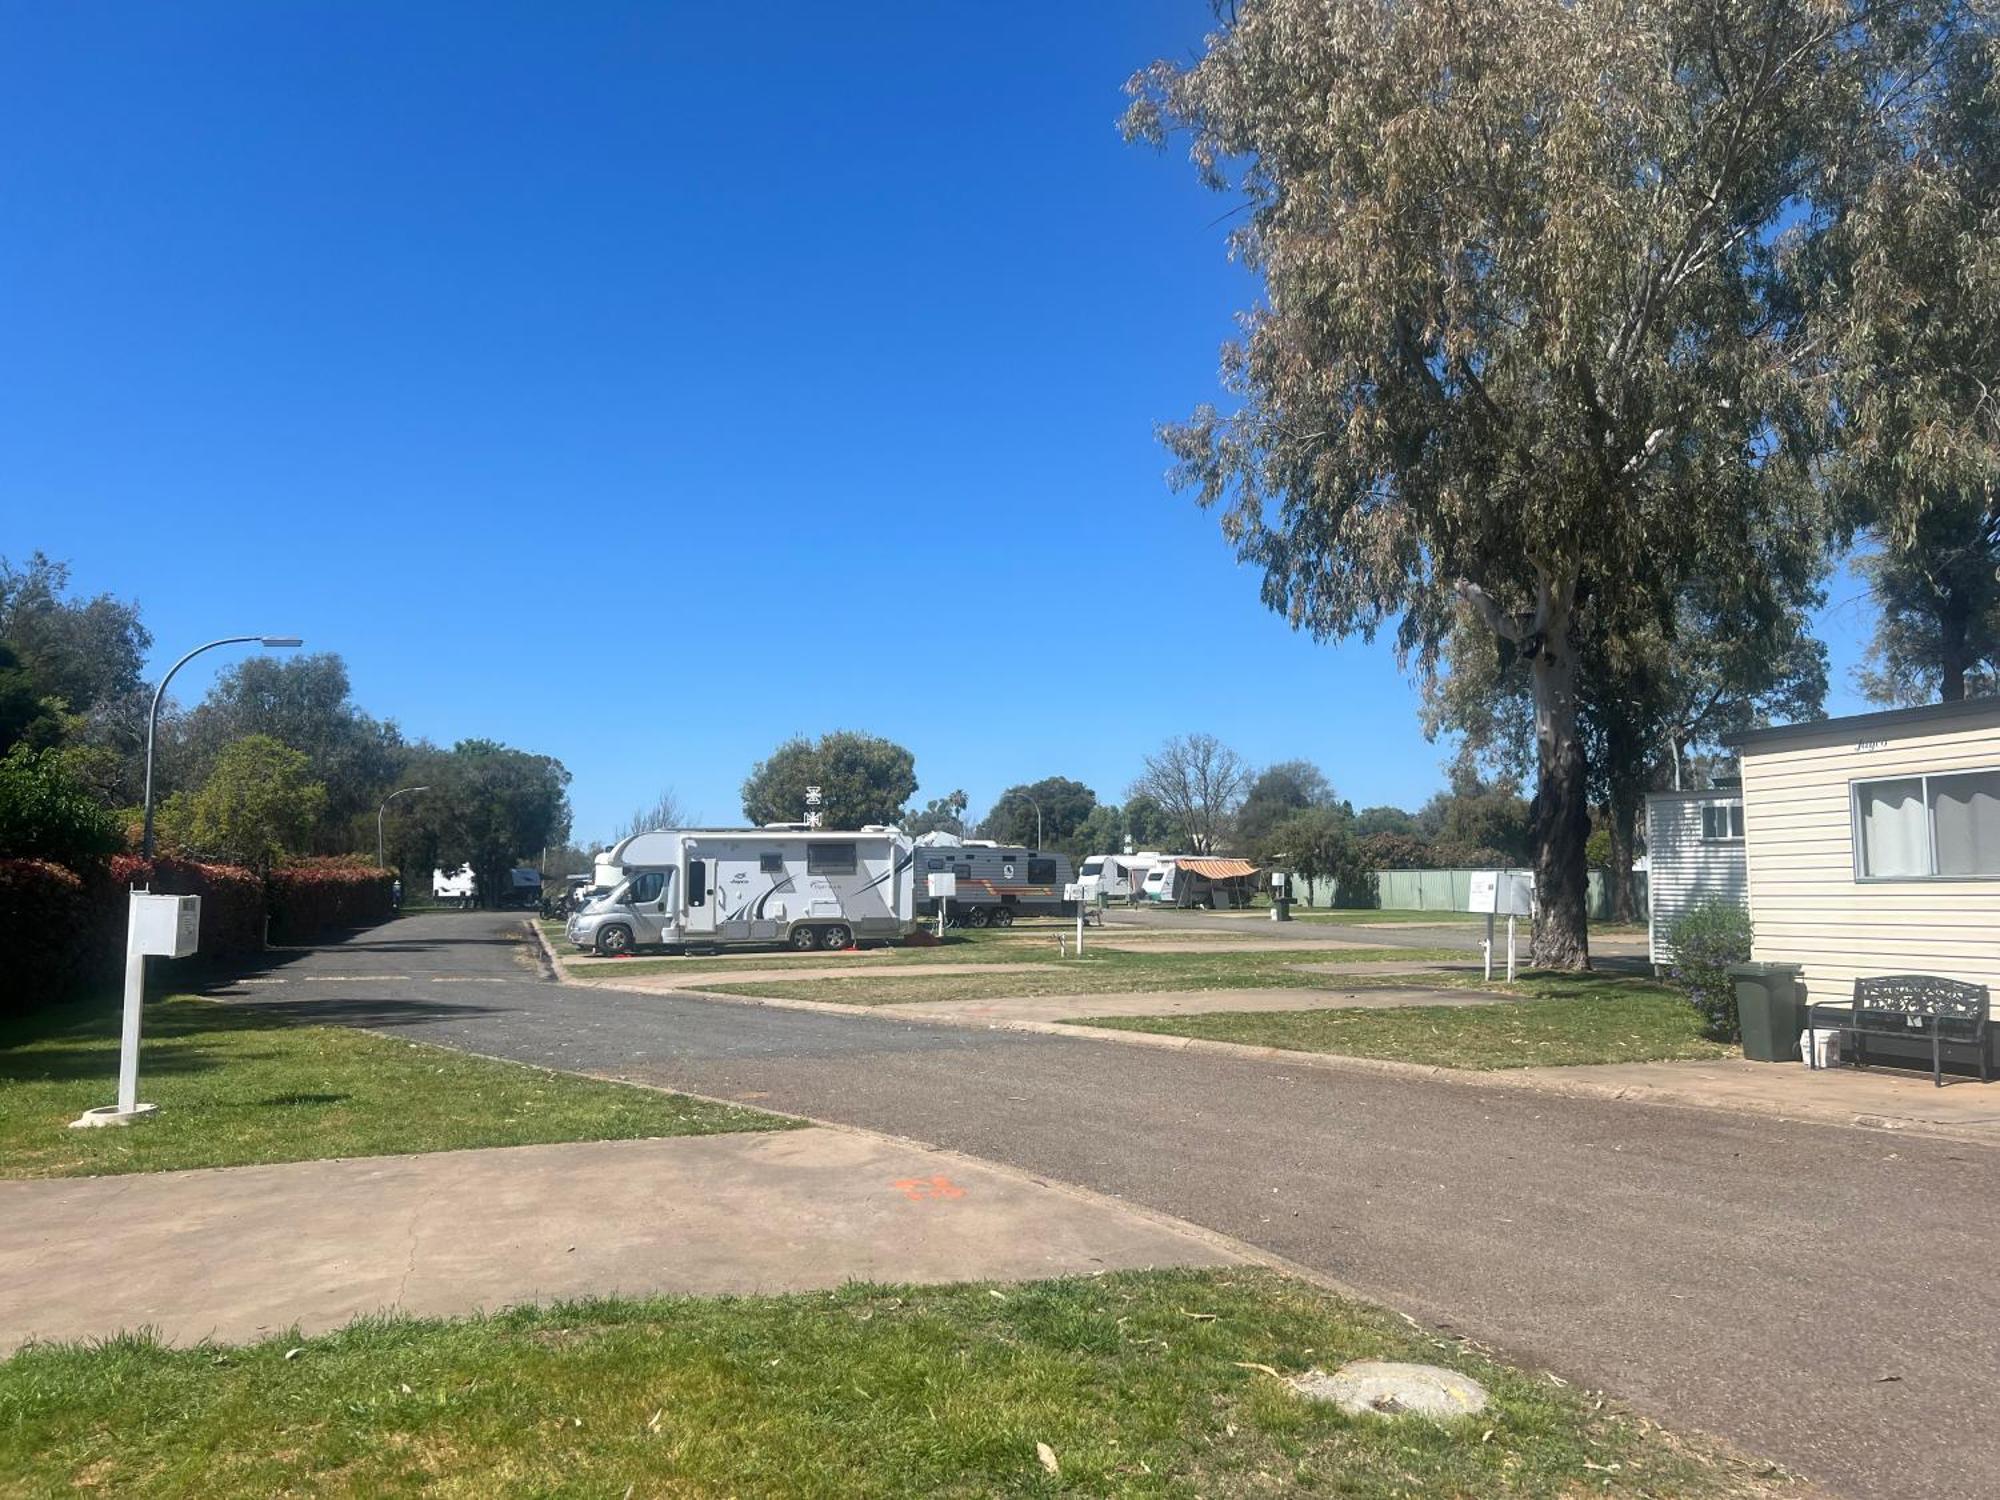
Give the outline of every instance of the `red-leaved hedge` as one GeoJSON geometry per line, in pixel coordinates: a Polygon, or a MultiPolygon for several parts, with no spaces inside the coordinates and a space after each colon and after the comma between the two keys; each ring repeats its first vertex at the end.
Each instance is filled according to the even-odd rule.
{"type": "Polygon", "coordinates": [[[392,915],[391,889],[393,874],[348,857],[302,859],[273,870],[267,881],[272,941],[290,943],[308,941],[325,933],[385,920],[392,915]]]}
{"type": "Polygon", "coordinates": [[[199,952],[204,958],[229,957],[259,952],[263,949],[266,906],[264,883],[248,867],[202,863],[158,855],[150,864],[139,856],[117,855],[110,860],[109,879],[115,891],[109,915],[118,936],[117,952],[123,955],[122,936],[125,909],[124,892],[133,885],[143,885],[156,894],[195,895],[201,898],[199,952]]]}
{"type": "Polygon", "coordinates": [[[74,872],[46,860],[0,858],[0,946],[6,954],[6,979],[0,986],[0,1015],[17,1014],[74,992],[92,978],[98,944],[91,941],[93,908],[91,885],[74,872]]]}

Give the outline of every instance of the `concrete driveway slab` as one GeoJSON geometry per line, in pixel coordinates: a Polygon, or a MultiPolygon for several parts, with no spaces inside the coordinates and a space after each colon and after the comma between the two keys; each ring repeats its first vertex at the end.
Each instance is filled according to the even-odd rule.
{"type": "Polygon", "coordinates": [[[249,1340],[293,1326],[320,1332],[374,1311],[453,1316],[525,1302],[609,1294],[746,1294],[832,1287],[851,1280],[898,1282],[1029,1279],[1125,1268],[1240,1263],[1245,1257],[1187,1227],[956,1155],[857,1132],[820,1127],[775,1134],[569,1144],[103,1178],[0,1183],[0,1348],[149,1327],[176,1343],[249,1340]]]}
{"type": "Polygon", "coordinates": [[[898,1014],[931,1019],[985,1020],[1001,1023],[1121,1016],[1170,1016],[1211,1013],[1335,1009],[1388,1009],[1436,1006],[1452,1007],[1514,1003],[1510,997],[1467,990],[1381,989],[1351,990],[1242,988],[1198,991],[1162,991],[899,1004],[893,1007],[898,1014]]]}

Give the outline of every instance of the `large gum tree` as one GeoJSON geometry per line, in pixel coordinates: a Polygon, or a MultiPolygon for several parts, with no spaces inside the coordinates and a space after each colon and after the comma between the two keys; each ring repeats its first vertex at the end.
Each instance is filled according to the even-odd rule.
{"type": "Polygon", "coordinates": [[[1530,673],[1536,763],[1535,864],[1543,912],[1533,957],[1543,967],[1587,967],[1585,851],[1590,781],[1581,724],[1586,610],[1663,630],[1688,579],[1754,594],[1771,549],[1820,545],[1819,505],[1803,474],[1824,403],[1824,363],[1799,312],[1801,252],[1837,218],[1890,68],[1928,38],[1930,7],[1763,0],[1253,0],[1226,7],[1195,61],[1155,63],[1132,80],[1127,134],[1159,144],[1184,131],[1203,180],[1243,202],[1231,248],[1264,289],[1222,361],[1229,408],[1205,407],[1166,433],[1181,482],[1224,511],[1225,537],[1264,574],[1264,601],[1319,638],[1373,634],[1391,620],[1403,655],[1428,674],[1459,610],[1467,608],[1530,673]]]}

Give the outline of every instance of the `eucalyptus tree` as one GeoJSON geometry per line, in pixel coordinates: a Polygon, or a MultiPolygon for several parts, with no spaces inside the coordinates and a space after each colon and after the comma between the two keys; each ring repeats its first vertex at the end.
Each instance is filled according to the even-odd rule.
{"type": "Polygon", "coordinates": [[[1820,516],[1806,471],[1825,397],[1822,359],[1801,316],[1800,274],[1875,136],[1867,126],[1887,72],[1930,43],[1942,5],[1781,0],[1251,0],[1227,7],[1194,62],[1157,62],[1133,78],[1127,134],[1157,144],[1184,128],[1201,178],[1244,201],[1231,248],[1262,279],[1263,295],[1222,357],[1229,409],[1206,406],[1165,434],[1180,482],[1223,511],[1224,536],[1263,573],[1264,602],[1316,636],[1372,635],[1394,620],[1399,651],[1428,673],[1461,605],[1526,665],[1533,706],[1536,869],[1542,905],[1533,958],[1545,967],[1587,966],[1585,848],[1589,828],[1582,611],[1603,600],[1625,620],[1665,621],[1688,578],[1754,591],[1770,551],[1816,548],[1820,516]]]}

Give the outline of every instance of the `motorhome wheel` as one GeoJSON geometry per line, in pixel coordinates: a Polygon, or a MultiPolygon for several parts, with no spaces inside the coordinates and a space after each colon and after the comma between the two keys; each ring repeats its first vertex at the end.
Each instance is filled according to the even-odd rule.
{"type": "Polygon", "coordinates": [[[599,930],[596,940],[596,952],[603,956],[614,956],[627,952],[632,945],[632,935],[628,928],[618,925],[609,925],[599,930]]]}

